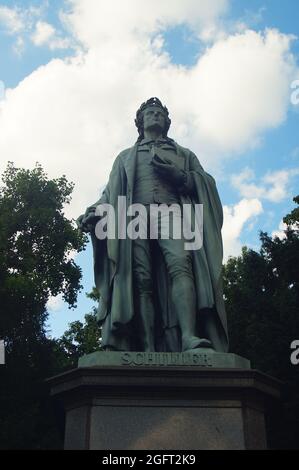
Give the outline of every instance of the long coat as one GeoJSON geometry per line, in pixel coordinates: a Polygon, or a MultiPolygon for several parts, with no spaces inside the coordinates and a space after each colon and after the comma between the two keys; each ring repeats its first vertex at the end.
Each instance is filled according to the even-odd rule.
{"type": "MultiPolygon", "coordinates": [[[[195,154],[175,143],[178,155],[183,158],[186,172],[193,180],[195,191],[194,196],[180,195],[181,204],[203,204],[203,245],[201,249],[192,251],[193,269],[197,302],[198,317],[204,317],[208,318],[205,336],[212,341],[215,350],[226,352],[228,347],[227,325],[222,287],[222,264],[223,252],[221,232],[223,217],[222,207],[214,179],[204,171],[195,154]]],[[[95,283],[100,295],[100,300],[98,312],[98,319],[102,327],[103,346],[111,346],[119,350],[136,350],[131,336],[136,334],[134,320],[139,313],[135,311],[134,302],[134,289],[132,249],[132,242],[131,238],[99,240],[93,232],[91,235],[94,253],[94,263],[95,283]]],[[[163,351],[180,351],[180,340],[177,320],[174,315],[169,294],[169,281],[163,260],[159,260],[156,264],[157,269],[155,274],[157,299],[156,306],[158,310],[157,317],[160,321],[161,333],[157,349],[163,351]]],[[[115,160],[110,174],[109,181],[100,199],[93,206],[103,203],[110,203],[116,211],[118,204],[118,196],[126,196],[127,208],[132,202],[138,144],[121,152],[115,160]]],[[[116,233],[118,228],[116,219],[116,233]]]]}

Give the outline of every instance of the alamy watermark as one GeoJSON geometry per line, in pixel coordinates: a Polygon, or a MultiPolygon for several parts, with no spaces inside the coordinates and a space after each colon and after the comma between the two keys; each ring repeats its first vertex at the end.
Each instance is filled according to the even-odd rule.
{"type": "Polygon", "coordinates": [[[4,340],[0,340],[0,365],[4,365],[5,363],[5,347],[4,340]]]}
{"type": "Polygon", "coordinates": [[[127,206],[127,197],[118,195],[117,214],[112,204],[100,204],[96,207],[95,214],[100,220],[96,223],[95,230],[96,237],[101,240],[106,239],[124,239],[128,238],[134,240],[138,238],[154,240],[159,239],[184,239],[184,250],[198,250],[202,247],[203,241],[203,204],[168,204],[151,204],[147,206],[138,203],[127,206]]]}
{"type": "Polygon", "coordinates": [[[293,365],[299,365],[299,340],[293,340],[290,346],[290,348],[294,351],[291,353],[290,360],[292,364],[293,365]]]}
{"type": "Polygon", "coordinates": [[[291,96],[290,100],[292,104],[296,106],[297,105],[299,104],[299,79],[296,79],[298,80],[294,80],[291,84],[291,88],[294,90],[291,94],[291,96]]]}

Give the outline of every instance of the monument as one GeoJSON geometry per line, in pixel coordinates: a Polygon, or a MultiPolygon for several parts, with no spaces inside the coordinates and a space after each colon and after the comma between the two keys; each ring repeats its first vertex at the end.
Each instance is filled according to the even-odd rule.
{"type": "Polygon", "coordinates": [[[228,352],[228,334],[222,287],[222,242],[221,231],[223,219],[222,207],[214,179],[204,170],[195,154],[167,136],[171,122],[168,111],[158,98],[150,98],[137,110],[135,122],[138,130],[138,139],[132,147],[121,152],[114,161],[108,182],[99,200],[87,208],[78,220],[79,227],[90,234],[93,246],[95,283],[100,295],[98,319],[102,334],[101,350],[81,358],[77,369],[51,379],[52,394],[63,399],[66,410],[65,448],[113,449],[237,449],[266,447],[265,419],[265,404],[279,395],[279,384],[271,378],[251,369],[249,360],[228,352]]]}
{"type": "Polygon", "coordinates": [[[222,259],[222,247],[221,230],[223,218],[222,208],[214,179],[203,169],[194,153],[178,144],[167,135],[171,123],[167,108],[156,98],[151,98],[140,106],[135,121],[139,136],[134,146],[120,153],[114,163],[108,183],[99,201],[87,208],[85,214],[79,218],[79,226],[84,230],[91,233],[94,250],[95,281],[101,297],[98,318],[102,326],[102,344],[105,349],[129,351],[165,351],[178,352],[201,348],[212,348],[217,351],[227,352],[228,348],[227,328],[221,281],[222,259]],[[99,219],[95,212],[99,205],[110,204],[117,212],[120,196],[125,197],[128,207],[138,204],[144,206],[148,221],[153,217],[150,211],[151,206],[162,208],[161,221],[157,220],[157,239],[149,239],[149,229],[144,237],[132,240],[129,236],[99,240],[95,232],[95,225],[99,219]],[[176,239],[171,232],[168,238],[161,238],[161,230],[168,207],[172,208],[177,227],[183,223],[182,207],[188,205],[193,212],[195,205],[203,204],[203,241],[201,249],[185,250],[184,235],[176,239]]]}

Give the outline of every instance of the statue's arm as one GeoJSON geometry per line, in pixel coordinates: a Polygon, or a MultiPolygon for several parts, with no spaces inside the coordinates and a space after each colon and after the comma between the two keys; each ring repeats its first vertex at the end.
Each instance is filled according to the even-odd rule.
{"type": "Polygon", "coordinates": [[[196,194],[196,177],[203,174],[204,170],[200,164],[198,159],[194,153],[186,149],[184,149],[185,158],[188,158],[188,165],[186,165],[185,170],[181,170],[182,178],[181,183],[178,188],[179,192],[187,194],[191,196],[196,194]]]}
{"type": "Polygon", "coordinates": [[[196,189],[196,187],[193,176],[191,171],[181,170],[182,174],[182,178],[181,183],[178,188],[178,192],[186,194],[191,195],[195,193],[196,189]]]}
{"type": "Polygon", "coordinates": [[[184,194],[188,194],[189,196],[196,195],[197,191],[197,178],[201,176],[205,176],[205,178],[210,178],[212,184],[216,187],[213,178],[205,172],[195,154],[189,150],[178,145],[177,146],[177,150],[186,160],[185,169],[178,168],[171,160],[166,158],[162,162],[160,158],[155,156],[152,161],[156,170],[162,178],[170,180],[175,186],[178,192],[184,194]]]}
{"type": "MultiPolygon", "coordinates": [[[[155,155],[152,160],[152,163],[156,172],[157,172],[162,179],[165,179],[171,182],[179,193],[191,194],[195,191],[195,186],[189,166],[187,165],[186,169],[179,168],[170,158],[164,158],[163,160],[157,155],[155,155]]],[[[188,155],[183,150],[184,157],[188,159],[188,155]]]]}

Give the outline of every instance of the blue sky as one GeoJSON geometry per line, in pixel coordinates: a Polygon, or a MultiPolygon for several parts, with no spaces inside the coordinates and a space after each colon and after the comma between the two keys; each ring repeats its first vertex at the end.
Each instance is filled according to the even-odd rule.
{"type": "MultiPolygon", "coordinates": [[[[131,19],[129,9],[116,20],[105,2],[88,0],[38,2],[38,1],[0,1],[0,80],[8,91],[2,100],[3,112],[0,116],[0,145],[1,163],[12,159],[22,166],[30,166],[39,159],[51,176],[64,174],[74,181],[82,196],[74,194],[74,206],[69,216],[75,217],[93,202],[105,181],[117,152],[134,140],[135,132],[132,121],[123,129],[114,126],[112,135],[108,121],[131,115],[152,90],[167,101],[166,106],[177,111],[173,121],[174,136],[185,145],[202,154],[210,173],[215,176],[227,219],[226,240],[227,254],[237,254],[242,245],[259,248],[258,231],[262,230],[271,233],[280,230],[282,217],[294,207],[292,197],[299,193],[299,106],[290,102],[292,80],[299,79],[299,4],[297,0],[230,0],[213,0],[215,12],[211,19],[204,9],[194,16],[193,0],[186,1],[186,16],[176,0],[172,17],[160,2],[158,19],[166,18],[162,26],[158,26],[157,18],[152,15],[150,24],[146,22],[148,10],[131,19]],[[244,55],[248,54],[247,74],[240,77],[240,85],[223,88],[230,97],[234,114],[227,107],[229,125],[219,126],[220,139],[215,131],[206,131],[209,126],[199,111],[205,100],[198,90],[209,85],[202,77],[208,66],[221,71],[217,80],[226,87],[227,70],[218,68],[223,56],[233,68],[242,41],[246,46],[244,55]],[[194,123],[188,128],[188,115],[182,103],[192,103],[193,94],[200,104],[192,109],[194,123]],[[93,163],[90,184],[83,184],[90,176],[80,167],[90,159],[93,163]],[[158,75],[161,79],[154,88],[144,73],[158,75]],[[269,98],[256,98],[256,115],[246,100],[253,100],[252,96],[262,97],[269,92],[269,98]],[[239,86],[244,86],[244,104],[237,104],[239,86]],[[262,68],[255,58],[260,52],[269,64],[262,68]],[[267,85],[262,80],[270,67],[274,72],[267,85]],[[234,127],[245,136],[240,142],[234,138],[234,127]],[[142,93],[138,79],[145,81],[146,97],[142,93]],[[170,91],[163,81],[166,69],[169,77],[170,91]],[[135,80],[125,99],[123,89],[135,80]],[[20,137],[20,145],[13,144],[24,130],[25,121],[26,135],[20,137]],[[110,137],[109,155],[103,141],[110,137]],[[115,74],[117,60],[122,73],[115,74]],[[135,32],[134,21],[140,25],[140,31],[135,32]],[[45,124],[39,129],[36,125],[40,120],[45,124]],[[69,99],[67,94],[70,89],[75,90],[69,99]],[[135,75],[124,77],[131,69],[135,75]],[[269,30],[274,31],[271,37],[266,35],[269,30]],[[75,58],[77,62],[70,64],[70,58],[75,58]],[[235,231],[229,227],[235,225],[235,231]]],[[[71,311],[59,301],[50,305],[49,332],[56,337],[64,332],[69,322],[82,318],[94,305],[84,296],[93,286],[91,245],[75,259],[82,268],[84,289],[79,295],[77,309],[71,311]]]]}

